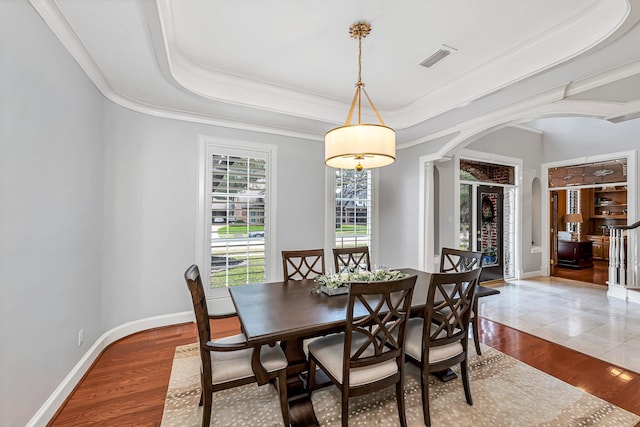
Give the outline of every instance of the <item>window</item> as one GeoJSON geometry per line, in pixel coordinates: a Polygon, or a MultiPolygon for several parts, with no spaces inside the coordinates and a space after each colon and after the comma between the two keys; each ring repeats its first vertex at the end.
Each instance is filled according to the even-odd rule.
{"type": "Polygon", "coordinates": [[[372,170],[357,171],[350,169],[340,169],[335,171],[335,247],[346,247],[367,246],[371,247],[373,231],[372,178],[372,170]]]}
{"type": "Polygon", "coordinates": [[[489,183],[506,184],[515,184],[515,169],[513,166],[482,162],[473,160],[461,159],[460,162],[460,180],[465,181],[476,181],[489,183]]]}
{"type": "Polygon", "coordinates": [[[471,230],[473,226],[472,219],[472,195],[474,190],[471,184],[460,184],[460,241],[459,248],[465,250],[472,250],[471,240],[471,230]]]}
{"type": "MultiPolygon", "coordinates": [[[[581,203],[581,190],[566,190],[566,212],[572,214],[582,213],[580,209],[581,203]]],[[[581,233],[581,224],[577,223],[569,222],[567,225],[567,230],[575,233],[579,236],[581,233]]]]}
{"type": "Polygon", "coordinates": [[[201,189],[200,218],[202,223],[198,232],[200,253],[198,257],[202,263],[200,268],[204,283],[209,283],[209,296],[226,296],[226,287],[251,283],[261,283],[271,279],[270,272],[274,268],[270,265],[273,243],[269,198],[273,184],[271,172],[275,147],[269,146],[251,146],[247,144],[235,144],[231,147],[209,138],[201,137],[201,189]],[[246,149],[238,148],[247,145],[246,149]]]}
{"type": "Polygon", "coordinates": [[[623,183],[627,181],[627,158],[619,158],[619,159],[566,166],[548,168],[548,188],[559,188],[575,186],[604,184],[623,183]]]}

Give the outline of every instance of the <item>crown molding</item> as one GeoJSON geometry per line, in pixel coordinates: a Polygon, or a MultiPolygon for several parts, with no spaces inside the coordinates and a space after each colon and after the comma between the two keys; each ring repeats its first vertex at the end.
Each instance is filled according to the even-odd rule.
{"type": "MultiPolygon", "coordinates": [[[[398,145],[396,149],[404,149],[445,137],[452,137],[438,152],[442,152],[456,141],[463,141],[471,135],[493,128],[513,125],[517,121],[525,121],[537,118],[536,113],[550,116],[563,114],[588,116],[608,119],[614,122],[636,117],[640,108],[640,100],[624,104],[585,102],[558,104],[563,99],[626,77],[640,73],[640,60],[618,68],[552,89],[544,93],[462,122],[453,127],[418,138],[398,145]],[[569,107],[578,107],[580,111],[571,111],[569,107]],[[546,104],[554,104],[545,108],[546,104]]],[[[51,0],[28,0],[103,96],[114,103],[130,110],[153,116],[241,130],[289,137],[312,141],[323,141],[323,135],[315,133],[209,116],[205,114],[162,107],[148,104],[121,94],[112,87],[78,37],[55,1],[51,0]]],[[[616,32],[607,42],[619,35],[622,30],[626,31],[640,18],[639,1],[615,0],[627,4],[627,20],[620,26],[591,44],[591,48],[616,32]]],[[[519,52],[527,51],[512,51],[505,60],[515,60],[519,52]]],[[[161,58],[157,58],[166,79],[169,63],[163,68],[161,58]]],[[[150,31],[153,39],[158,36],[158,25],[162,25],[161,19],[156,25],[156,31],[150,31]]],[[[144,9],[148,17],[150,11],[158,7],[145,4],[144,9]]],[[[312,114],[298,115],[298,117],[310,118],[312,114]]],[[[584,20],[594,16],[585,12],[584,20]]],[[[158,40],[154,40],[157,53],[159,45],[158,40]]],[[[180,86],[179,82],[169,80],[175,85],[180,86]]],[[[581,28],[586,25],[573,24],[581,28]]],[[[334,109],[337,104],[326,108],[334,109]]],[[[298,99],[303,103],[308,99],[298,99]]],[[[599,12],[612,12],[608,9],[599,12]]],[[[486,63],[483,67],[491,69],[486,63]]],[[[470,73],[476,77],[478,73],[470,73]]],[[[422,120],[430,118],[422,116],[422,120]]],[[[390,114],[387,110],[384,115],[390,114]]]]}
{"type": "MultiPolygon", "coordinates": [[[[631,8],[628,0],[613,0],[607,3],[595,3],[574,16],[502,54],[498,57],[491,58],[467,72],[461,77],[417,98],[412,102],[397,108],[378,108],[387,123],[392,124],[395,129],[404,129],[413,126],[511,85],[562,63],[566,62],[595,47],[603,44],[627,23],[631,8]]],[[[216,70],[204,68],[179,51],[176,40],[170,0],[157,0],[157,14],[160,22],[162,39],[155,42],[157,56],[168,63],[172,79],[186,91],[205,98],[310,119],[341,123],[348,108],[347,103],[267,83],[232,75],[216,70]]],[[[366,120],[374,119],[367,110],[366,120]]]]}
{"type": "Polygon", "coordinates": [[[246,122],[237,121],[210,116],[190,111],[184,111],[152,105],[123,95],[118,92],[112,87],[72,28],[64,15],[55,2],[51,0],[28,0],[58,39],[104,97],[116,104],[133,111],[161,118],[167,118],[234,129],[284,136],[315,141],[323,141],[323,135],[246,122]]]}

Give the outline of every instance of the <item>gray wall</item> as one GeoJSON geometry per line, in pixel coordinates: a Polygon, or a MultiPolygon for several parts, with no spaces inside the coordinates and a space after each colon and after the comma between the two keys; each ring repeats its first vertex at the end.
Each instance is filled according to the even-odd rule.
{"type": "Polygon", "coordinates": [[[541,253],[531,253],[534,239],[532,232],[534,215],[542,215],[538,204],[535,214],[532,203],[533,178],[540,178],[543,149],[543,140],[542,135],[517,128],[503,128],[481,138],[465,147],[474,150],[516,158],[523,160],[522,173],[522,184],[520,188],[522,199],[522,210],[519,218],[522,234],[519,250],[521,255],[521,261],[520,268],[523,273],[535,272],[540,271],[541,263],[541,253]]]}
{"type": "MultiPolygon", "coordinates": [[[[416,268],[419,264],[418,248],[419,194],[419,179],[420,157],[437,151],[447,139],[442,139],[397,151],[397,158],[394,164],[379,170],[379,254],[378,258],[379,262],[390,267],[411,267],[416,268]]],[[[435,203],[439,208],[439,212],[443,212],[442,192],[441,199],[435,203]]],[[[439,178],[440,182],[447,181],[441,174],[439,178]]]]}
{"type": "Polygon", "coordinates": [[[532,125],[544,131],[543,162],[550,162],[609,153],[640,148],[640,119],[637,119],[619,123],[613,123],[603,120],[578,117],[568,117],[566,118],[551,118],[534,121],[532,125]]]}
{"type": "Polygon", "coordinates": [[[22,426],[29,420],[103,331],[100,319],[101,313],[103,217],[104,197],[103,128],[102,122],[104,99],[26,1],[1,1],[0,6],[0,341],[0,423],[4,426],[22,426]],[[78,348],[78,331],[85,329],[85,344],[78,348]]]}
{"type": "MultiPolygon", "coordinates": [[[[574,118],[552,118],[535,121],[533,124],[544,131],[544,151],[543,162],[552,162],[567,159],[573,159],[588,156],[602,155],[640,149],[640,119],[632,120],[615,124],[606,121],[586,118],[572,117],[574,118]]],[[[636,185],[636,212],[640,217],[640,200],[639,196],[640,185],[636,185]]],[[[636,173],[637,179],[640,180],[640,173],[636,173]]],[[[631,217],[631,221],[638,220],[631,217]]]]}
{"type": "MultiPolygon", "coordinates": [[[[419,157],[433,152],[435,147],[440,147],[442,141],[434,141],[433,145],[425,144],[398,151],[396,164],[380,170],[380,261],[391,266],[417,266],[418,262],[419,180],[419,157]],[[394,245],[387,242],[399,242],[394,245]]],[[[523,208],[520,220],[523,234],[521,243],[522,261],[521,268],[525,273],[540,270],[540,254],[531,254],[532,228],[532,210],[531,206],[532,180],[540,174],[540,165],[542,157],[542,139],[541,135],[516,128],[505,128],[485,136],[469,144],[466,148],[479,151],[523,159],[523,208]]],[[[454,160],[443,160],[434,163],[437,178],[435,192],[436,196],[435,207],[434,253],[438,255],[442,247],[453,247],[455,239],[454,220],[453,214],[456,202],[454,198],[454,160]]]]}
{"type": "MultiPolygon", "coordinates": [[[[197,261],[195,255],[197,191],[197,139],[199,134],[212,136],[229,141],[238,140],[278,145],[277,196],[277,257],[281,250],[324,246],[324,220],[325,216],[323,146],[319,143],[152,117],[109,104],[106,113],[106,174],[105,263],[103,298],[104,328],[109,329],[128,321],[191,309],[182,274],[189,265],[197,261]]],[[[277,275],[282,276],[282,268],[278,266],[277,275]]]]}
{"type": "Polygon", "coordinates": [[[0,49],[0,107],[0,200],[2,204],[0,268],[0,326],[3,349],[0,355],[0,412],[3,426],[24,426],[97,339],[107,330],[130,321],[192,309],[181,273],[195,260],[197,169],[197,140],[198,134],[278,145],[277,250],[324,246],[325,210],[323,144],[312,142],[151,117],[112,104],[100,94],[26,1],[1,2],[0,49]],[[85,345],[77,347],[78,330],[85,329],[85,345]],[[11,43],[19,38],[25,43],[11,43]]]}

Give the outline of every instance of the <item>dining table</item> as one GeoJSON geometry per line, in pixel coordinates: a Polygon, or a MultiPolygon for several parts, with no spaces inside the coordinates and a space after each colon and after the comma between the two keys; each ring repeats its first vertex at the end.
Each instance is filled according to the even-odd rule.
{"type": "MultiPolygon", "coordinates": [[[[341,331],[345,328],[348,294],[330,295],[317,291],[318,283],[312,279],[306,279],[244,285],[228,288],[244,334],[248,343],[255,345],[251,363],[259,385],[268,383],[268,375],[260,361],[260,345],[281,345],[288,360],[287,374],[290,396],[304,392],[304,386],[301,374],[307,370],[307,361],[304,349],[304,340],[341,331]]],[[[431,273],[409,268],[401,268],[397,270],[417,277],[411,304],[411,316],[422,316],[426,305],[431,273]]],[[[499,293],[498,290],[478,285],[475,292],[479,297],[499,293]]],[[[358,309],[362,315],[366,314],[364,307],[354,307],[354,316],[358,316],[358,309]]]]}

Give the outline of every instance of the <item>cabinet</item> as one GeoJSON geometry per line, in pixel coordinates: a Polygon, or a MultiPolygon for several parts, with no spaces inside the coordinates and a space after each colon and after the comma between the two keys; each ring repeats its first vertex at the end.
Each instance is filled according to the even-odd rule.
{"type": "Polygon", "coordinates": [[[593,196],[590,211],[591,232],[594,234],[602,233],[609,225],[625,225],[627,217],[627,190],[626,186],[611,186],[593,190],[593,196]]]}
{"type": "MultiPolygon", "coordinates": [[[[605,260],[609,260],[610,239],[608,235],[587,235],[586,239],[592,242],[592,249],[593,259],[605,260]]],[[[625,236],[622,243],[626,246],[627,241],[625,236]]]]}
{"type": "Polygon", "coordinates": [[[587,227],[584,229],[586,232],[586,239],[592,242],[592,253],[593,259],[604,260],[609,260],[609,244],[608,227],[615,225],[627,225],[627,186],[605,186],[590,190],[589,205],[589,215],[587,227]]]}
{"type": "Polygon", "coordinates": [[[592,255],[593,259],[609,260],[609,236],[599,235],[587,235],[586,238],[592,242],[592,255]]]}
{"type": "Polygon", "coordinates": [[[558,265],[566,267],[576,268],[578,269],[592,267],[593,265],[592,259],[593,259],[592,253],[593,251],[592,244],[593,242],[589,240],[581,241],[574,241],[558,240],[558,265]]]}

